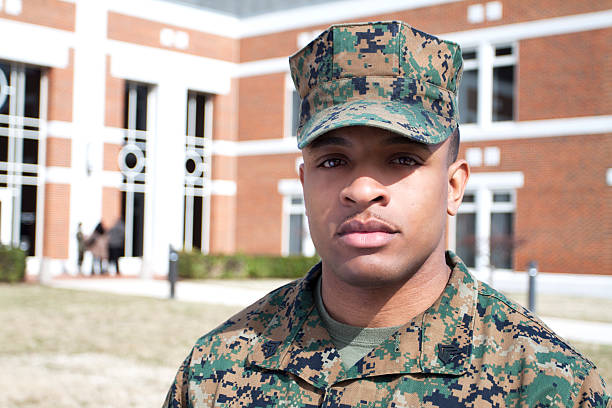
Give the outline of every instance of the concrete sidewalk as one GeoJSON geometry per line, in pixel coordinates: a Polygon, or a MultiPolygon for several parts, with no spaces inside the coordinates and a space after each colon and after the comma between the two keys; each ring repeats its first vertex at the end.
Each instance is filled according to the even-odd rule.
{"type": "MultiPolygon", "coordinates": [[[[552,273],[538,273],[536,279],[536,292],[540,294],[553,294],[583,297],[591,297],[612,299],[612,275],[606,275],[554,274],[552,273]]],[[[492,273],[475,271],[471,271],[473,275],[480,280],[489,284],[499,291],[511,293],[527,293],[528,289],[528,274],[525,272],[516,272],[499,270],[492,273]]]]}
{"type": "MultiPolygon", "coordinates": [[[[183,301],[239,306],[248,306],[274,289],[291,281],[287,280],[208,280],[199,282],[185,281],[178,281],[175,287],[175,299],[183,301]]],[[[170,292],[170,285],[168,281],[151,279],[127,278],[96,278],[68,279],[55,279],[49,282],[48,286],[62,288],[104,292],[127,295],[145,296],[163,299],[169,298],[170,292]]]]}
{"type": "MultiPolygon", "coordinates": [[[[211,280],[207,281],[178,281],[175,288],[175,299],[185,301],[246,307],[265,295],[272,290],[289,282],[289,280],[211,280]]],[[[169,298],[170,288],[169,282],[157,279],[121,278],[108,278],[54,279],[47,284],[52,287],[130,295],[153,297],[163,299],[169,298]]],[[[571,320],[543,316],[542,320],[552,329],[565,339],[590,343],[607,344],[612,345],[612,324],[606,323],[571,320]]],[[[592,296],[599,293],[601,286],[587,291],[589,285],[593,284],[604,285],[612,285],[612,278],[604,277],[591,282],[583,277],[579,279],[569,276],[561,276],[561,279],[543,279],[549,290],[545,293],[558,293],[551,290],[557,287],[562,293],[569,292],[577,296],[592,296]],[[575,284],[569,286],[573,279],[575,284]],[[553,281],[554,285],[550,285],[549,281],[553,281]]],[[[520,275],[496,279],[495,286],[504,290],[507,286],[517,292],[525,292],[518,283],[520,275]]],[[[540,291],[545,287],[542,283],[539,287],[540,291]]]]}

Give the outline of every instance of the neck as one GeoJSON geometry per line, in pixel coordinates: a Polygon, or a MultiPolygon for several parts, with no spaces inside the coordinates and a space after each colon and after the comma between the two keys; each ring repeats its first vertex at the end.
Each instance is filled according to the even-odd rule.
{"type": "Polygon", "coordinates": [[[327,273],[323,268],[322,283],[322,297],[326,308],[331,317],[338,321],[352,326],[363,327],[384,327],[399,326],[404,324],[430,307],[440,296],[447,284],[451,271],[446,263],[443,249],[434,251],[420,268],[406,280],[397,284],[373,287],[353,286],[337,278],[334,273],[327,273]]]}

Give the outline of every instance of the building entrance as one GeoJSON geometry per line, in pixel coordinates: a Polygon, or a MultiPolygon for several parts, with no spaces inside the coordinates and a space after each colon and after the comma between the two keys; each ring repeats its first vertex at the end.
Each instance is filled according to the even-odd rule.
{"type": "Polygon", "coordinates": [[[26,251],[29,256],[35,256],[37,199],[39,195],[39,154],[41,90],[41,69],[23,64],[0,61],[0,190],[4,191],[2,198],[2,213],[1,240],[26,251]]]}

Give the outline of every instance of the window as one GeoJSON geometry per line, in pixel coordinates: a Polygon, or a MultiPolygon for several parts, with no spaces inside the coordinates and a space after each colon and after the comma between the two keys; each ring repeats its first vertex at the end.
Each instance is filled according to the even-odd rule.
{"type": "Polygon", "coordinates": [[[493,46],[486,43],[477,49],[468,49],[463,52],[464,62],[464,70],[459,92],[459,99],[458,103],[461,123],[466,124],[472,124],[486,125],[492,122],[515,120],[515,67],[517,59],[516,52],[516,46],[505,44],[493,46]]]}
{"type": "Polygon", "coordinates": [[[460,84],[458,101],[461,123],[476,123],[478,114],[478,71],[475,51],[467,51],[463,53],[464,65],[464,69],[462,79],[460,84]]]}
{"type": "Polygon", "coordinates": [[[468,267],[474,267],[476,263],[476,206],[474,202],[474,194],[465,194],[465,198],[469,198],[463,202],[459,212],[456,216],[456,252],[468,267]]]}
{"type": "MultiPolygon", "coordinates": [[[[311,256],[315,254],[315,249],[310,236],[307,220],[301,184],[299,179],[283,179],[279,181],[278,188],[279,193],[283,196],[282,248],[282,255],[300,255],[311,256]]],[[[296,165],[300,164],[298,159],[296,165]]]]}
{"type": "Polygon", "coordinates": [[[490,264],[496,268],[513,269],[513,252],[515,243],[514,234],[514,214],[515,208],[513,192],[497,192],[493,191],[493,200],[491,211],[491,231],[489,240],[490,242],[490,264]]]}
{"type": "Polygon", "coordinates": [[[299,123],[300,113],[300,107],[301,99],[298,92],[295,88],[290,76],[286,76],[285,90],[286,88],[285,97],[286,102],[285,111],[285,137],[296,137],[299,123]]]}
{"type": "Polygon", "coordinates": [[[290,204],[288,214],[289,220],[288,224],[289,228],[288,235],[288,255],[300,255],[303,251],[303,246],[307,229],[305,226],[306,220],[303,200],[301,196],[292,196],[289,198],[290,204]]]}
{"type": "Polygon", "coordinates": [[[477,268],[487,267],[505,269],[512,269],[515,240],[514,231],[515,195],[514,190],[499,190],[482,188],[476,191],[468,191],[456,217],[455,226],[455,243],[456,251],[468,267],[477,268]]]}
{"type": "Polygon", "coordinates": [[[127,82],[125,87],[124,136],[124,144],[119,154],[119,166],[123,177],[121,186],[122,194],[122,220],[125,226],[125,257],[141,257],[143,253],[144,225],[145,197],[146,166],[147,128],[149,85],[127,82]]]}
{"type": "Polygon", "coordinates": [[[187,98],[187,116],[185,146],[184,208],[183,239],[183,247],[187,250],[197,249],[207,252],[208,248],[207,241],[207,223],[209,207],[208,197],[203,193],[210,176],[210,160],[208,142],[210,138],[210,119],[211,101],[203,94],[189,91],[187,98]]]}
{"type": "Polygon", "coordinates": [[[39,167],[39,157],[41,89],[42,72],[39,68],[27,66],[23,64],[4,62],[0,61],[0,192],[4,196],[3,229],[3,235],[12,245],[21,247],[30,256],[34,256],[36,251],[36,218],[39,181],[38,177],[39,167]]]}

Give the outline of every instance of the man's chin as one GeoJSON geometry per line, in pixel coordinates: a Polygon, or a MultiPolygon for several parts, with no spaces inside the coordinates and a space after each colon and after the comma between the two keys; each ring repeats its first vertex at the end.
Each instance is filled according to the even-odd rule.
{"type": "Polygon", "coordinates": [[[366,288],[379,288],[402,285],[411,275],[410,268],[403,268],[399,262],[384,258],[375,254],[370,254],[354,257],[338,264],[335,268],[334,272],[338,279],[351,286],[366,288]]]}

